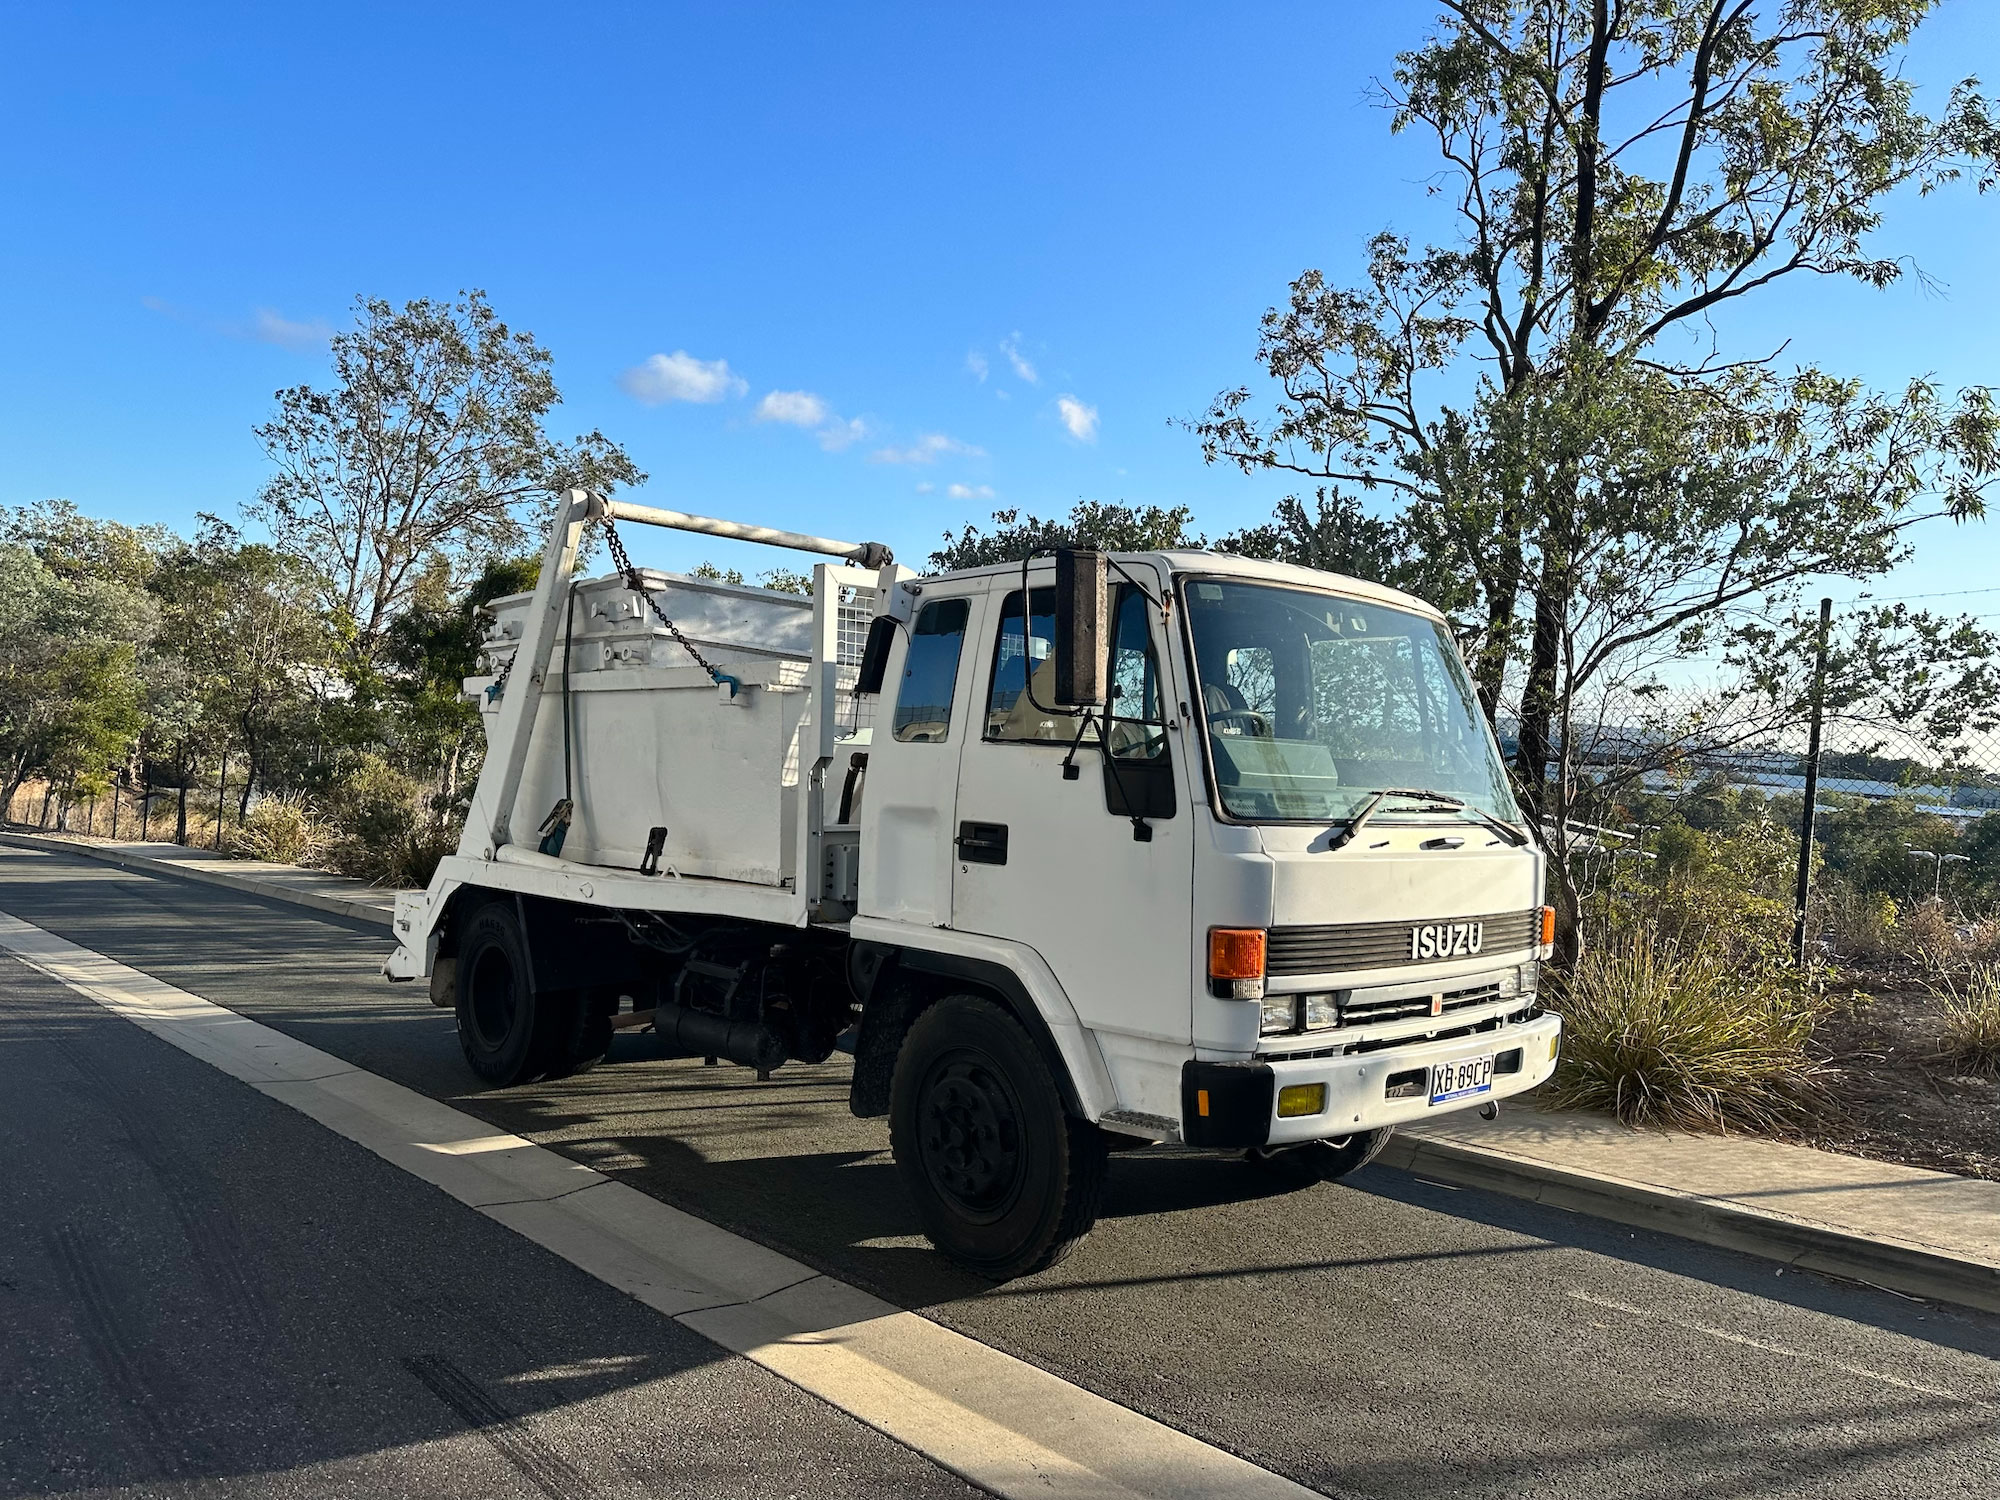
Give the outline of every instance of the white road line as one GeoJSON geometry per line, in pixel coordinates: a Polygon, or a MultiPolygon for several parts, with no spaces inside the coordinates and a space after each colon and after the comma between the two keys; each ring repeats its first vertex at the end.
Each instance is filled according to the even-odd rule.
{"type": "Polygon", "coordinates": [[[1572,1289],[1568,1293],[1573,1300],[1619,1312],[1651,1322],[1686,1328],[1718,1340],[1819,1365],[1914,1393],[1936,1396],[1971,1405],[1992,1408],[1993,1402],[1945,1389],[1909,1381],[1897,1376],[1850,1363],[1771,1343],[1728,1330],[1682,1320],[1669,1315],[1572,1289]]]}
{"type": "Polygon", "coordinates": [[[654,1199],[596,1172],[200,998],[0,912],[0,946],[74,991],[328,1127],[667,1316],[839,1408],[982,1488],[1004,1497],[1302,1500],[1315,1492],[654,1199]]]}

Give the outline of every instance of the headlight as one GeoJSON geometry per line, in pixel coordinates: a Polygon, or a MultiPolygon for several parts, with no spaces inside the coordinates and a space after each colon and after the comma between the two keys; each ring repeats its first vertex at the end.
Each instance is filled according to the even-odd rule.
{"type": "Polygon", "coordinates": [[[1280,996],[1267,996],[1261,1002],[1260,1035],[1270,1035],[1288,1033],[1297,1029],[1297,997],[1290,995],[1280,996]]]}
{"type": "Polygon", "coordinates": [[[1335,995],[1331,993],[1307,994],[1304,999],[1305,1025],[1308,1031],[1336,1027],[1340,1020],[1339,1011],[1335,995]]]}

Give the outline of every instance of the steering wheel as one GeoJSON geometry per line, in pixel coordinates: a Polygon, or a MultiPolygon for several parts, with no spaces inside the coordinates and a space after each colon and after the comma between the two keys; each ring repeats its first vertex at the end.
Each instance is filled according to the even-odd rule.
{"type": "Polygon", "coordinates": [[[1269,738],[1273,737],[1272,721],[1263,714],[1253,710],[1234,708],[1212,711],[1208,715],[1210,730],[1218,730],[1225,724],[1233,722],[1248,726],[1246,732],[1250,737],[1269,738]]]}

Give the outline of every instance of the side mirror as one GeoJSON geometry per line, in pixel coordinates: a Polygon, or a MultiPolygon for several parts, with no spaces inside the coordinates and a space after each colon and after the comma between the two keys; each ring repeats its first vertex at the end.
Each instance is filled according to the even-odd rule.
{"type": "Polygon", "coordinates": [[[872,618],[859,669],[858,678],[853,690],[856,695],[880,693],[883,686],[891,647],[893,643],[898,622],[890,615],[879,615],[872,618]]]}
{"type": "Polygon", "coordinates": [[[1107,700],[1106,664],[1108,571],[1106,554],[1096,550],[1065,548],[1057,550],[1054,637],[1056,703],[1065,706],[1100,705],[1107,700]]]}

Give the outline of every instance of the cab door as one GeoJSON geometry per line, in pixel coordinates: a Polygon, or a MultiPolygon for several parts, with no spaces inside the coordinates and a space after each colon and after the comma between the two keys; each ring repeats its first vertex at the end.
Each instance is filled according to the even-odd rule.
{"type": "Polygon", "coordinates": [[[979,713],[960,754],[952,926],[1027,944],[1054,970],[1083,1024],[1095,1031],[1127,1106],[1178,1117],[1177,1062],[1136,1097],[1129,1081],[1150,1070],[1119,1063],[1169,1060],[1190,1038],[1194,974],[1190,935],[1193,852],[1185,767],[1177,762],[1167,712],[1182,696],[1167,676],[1173,667],[1155,600],[1163,597],[1157,571],[1137,564],[1130,570],[1146,587],[1119,582],[1111,600],[1112,695],[1107,741],[1113,753],[1108,769],[1093,729],[1078,746],[1079,716],[1053,710],[1053,569],[1045,566],[1033,574],[1025,619],[1019,577],[992,579],[975,683],[979,713]],[[1073,747],[1074,778],[1064,775],[1073,747]]]}
{"type": "Polygon", "coordinates": [[[978,730],[979,717],[970,707],[976,675],[971,644],[979,638],[986,601],[978,581],[936,596],[927,590],[886,673],[888,720],[873,727],[860,818],[863,850],[858,909],[863,915],[930,926],[950,925],[955,864],[952,820],[963,741],[978,730]]]}

